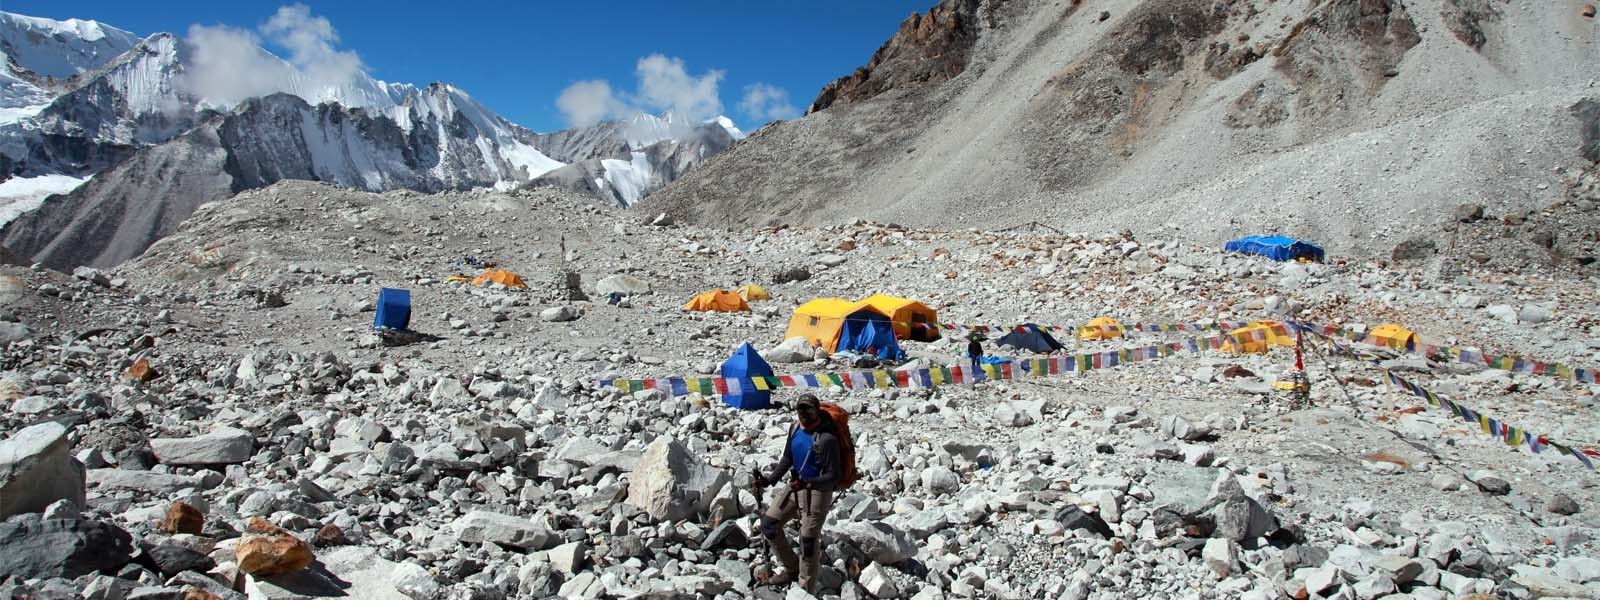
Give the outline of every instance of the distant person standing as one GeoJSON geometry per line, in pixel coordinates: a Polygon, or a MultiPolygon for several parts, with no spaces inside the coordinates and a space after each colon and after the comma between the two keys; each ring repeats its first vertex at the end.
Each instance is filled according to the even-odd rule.
{"type": "Polygon", "coordinates": [[[981,359],[983,355],[983,349],[978,335],[972,335],[967,348],[967,354],[971,362],[971,366],[974,380],[982,379],[984,377],[981,365],[981,359]]]}

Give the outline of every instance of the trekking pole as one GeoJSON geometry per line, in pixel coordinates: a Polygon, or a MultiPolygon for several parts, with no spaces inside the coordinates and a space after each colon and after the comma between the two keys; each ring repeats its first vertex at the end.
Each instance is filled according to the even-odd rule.
{"type": "MultiPolygon", "coordinates": [[[[773,574],[771,549],[770,544],[761,528],[761,519],[765,512],[763,499],[767,485],[754,486],[756,499],[756,519],[755,536],[761,549],[761,555],[764,562],[760,565],[752,568],[752,579],[759,583],[764,584],[770,580],[773,574]]],[[[750,473],[753,483],[765,480],[757,470],[752,469],[750,473]]]]}

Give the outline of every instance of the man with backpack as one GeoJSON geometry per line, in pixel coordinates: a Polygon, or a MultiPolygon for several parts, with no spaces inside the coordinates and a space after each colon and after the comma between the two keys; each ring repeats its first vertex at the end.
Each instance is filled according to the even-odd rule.
{"type": "Polygon", "coordinates": [[[788,474],[790,478],[786,486],[780,487],[760,522],[761,531],[785,569],[769,582],[779,585],[795,580],[798,571],[798,584],[807,591],[813,591],[821,557],[821,533],[836,490],[848,487],[855,479],[853,444],[849,434],[847,413],[834,404],[820,402],[816,396],[807,393],[796,401],[797,422],[790,431],[780,460],[769,476],[755,479],[758,496],[765,487],[776,485],[788,474]],[[785,522],[798,517],[800,525],[800,556],[796,556],[783,529],[785,522]]]}

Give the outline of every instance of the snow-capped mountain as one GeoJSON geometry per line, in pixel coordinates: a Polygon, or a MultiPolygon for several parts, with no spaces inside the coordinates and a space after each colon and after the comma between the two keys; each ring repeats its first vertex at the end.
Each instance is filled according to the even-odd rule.
{"type": "Polygon", "coordinates": [[[437,82],[425,87],[377,80],[359,72],[334,84],[308,79],[294,66],[259,48],[246,48],[251,77],[220,86],[209,76],[232,65],[216,63],[226,55],[205,51],[204,40],[159,33],[144,38],[90,21],[56,21],[0,13],[0,50],[7,52],[9,70],[0,70],[0,92],[16,99],[0,105],[0,198],[0,225],[25,212],[0,234],[15,252],[55,266],[110,265],[132,257],[173,229],[201,203],[285,179],[307,179],[378,192],[403,188],[427,192],[490,187],[504,190],[536,182],[590,191],[601,201],[627,206],[745,136],[726,116],[695,124],[670,114],[649,115],[541,135],[509,122],[454,86],[437,82]],[[106,222],[107,215],[124,215],[127,222],[106,222]]]}
{"type": "Polygon", "coordinates": [[[723,151],[745,136],[728,118],[721,117],[687,127],[676,115],[668,114],[663,116],[639,115],[627,121],[614,121],[575,131],[573,135],[551,140],[552,146],[571,163],[537,179],[532,185],[555,187],[591,194],[624,207],[632,206],[653,190],[673,181],[703,160],[723,151]]]}

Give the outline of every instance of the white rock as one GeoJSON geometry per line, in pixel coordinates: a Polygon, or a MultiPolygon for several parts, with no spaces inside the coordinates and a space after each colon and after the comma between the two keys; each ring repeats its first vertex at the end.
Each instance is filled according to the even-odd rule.
{"type": "Polygon", "coordinates": [[[1218,580],[1224,579],[1233,573],[1237,566],[1238,547],[1233,541],[1222,538],[1211,538],[1206,543],[1202,551],[1202,558],[1204,562],[1218,580]]]}
{"type": "Polygon", "coordinates": [[[1520,322],[1530,324],[1536,324],[1548,321],[1553,318],[1553,314],[1551,310],[1545,306],[1537,304],[1527,304],[1517,313],[1517,318],[1520,322]]]}
{"type": "Polygon", "coordinates": [[[494,543],[527,550],[543,550],[553,546],[557,538],[543,526],[533,521],[520,517],[485,511],[473,511],[456,519],[451,525],[457,536],[462,542],[473,543],[494,543]]]}
{"type": "Polygon", "coordinates": [[[662,436],[650,444],[640,458],[629,478],[627,502],[643,510],[656,520],[679,521],[709,509],[710,502],[730,479],[725,472],[710,465],[672,438],[662,436]]]}
{"type": "Polygon", "coordinates": [[[552,322],[566,322],[575,320],[579,317],[577,311],[568,306],[558,306],[545,309],[540,313],[540,317],[543,321],[552,322]]]}
{"type": "Polygon", "coordinates": [[[916,554],[916,545],[909,534],[881,521],[869,522],[851,521],[839,528],[839,533],[848,539],[872,560],[883,565],[894,565],[916,554]]]}
{"type": "Polygon", "coordinates": [[[1518,311],[1510,305],[1498,304],[1487,306],[1484,310],[1491,316],[1505,322],[1514,323],[1518,323],[1518,311]]]}
{"type": "Polygon", "coordinates": [[[72,456],[66,428],[59,423],[48,421],[24,428],[8,439],[0,443],[0,519],[21,513],[42,511],[54,502],[65,499],[81,510],[85,505],[85,482],[86,472],[83,464],[72,456]]]}
{"type": "Polygon", "coordinates": [[[874,598],[896,598],[900,596],[900,592],[892,579],[877,562],[870,564],[861,571],[859,578],[859,584],[874,598]]]}
{"type": "Polygon", "coordinates": [[[581,541],[577,541],[559,545],[549,551],[548,555],[552,566],[558,571],[569,574],[577,573],[583,566],[588,554],[588,545],[581,541]]]}
{"type": "Polygon", "coordinates": [[[786,363],[795,363],[812,361],[813,349],[804,337],[793,337],[774,347],[760,352],[761,356],[769,362],[786,363]]]}
{"type": "Polygon", "coordinates": [[[953,494],[960,490],[961,481],[958,475],[947,468],[936,466],[931,466],[924,469],[921,474],[921,481],[924,488],[933,494],[953,494]]]}
{"type": "Polygon", "coordinates": [[[162,464],[177,465],[221,465],[242,463],[248,461],[254,453],[255,438],[249,431],[228,427],[222,427],[200,436],[184,438],[153,438],[149,440],[151,449],[162,464]]]}

